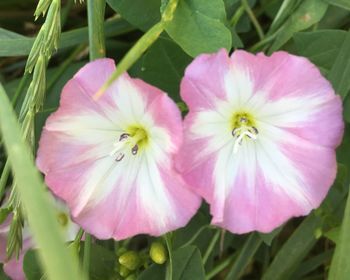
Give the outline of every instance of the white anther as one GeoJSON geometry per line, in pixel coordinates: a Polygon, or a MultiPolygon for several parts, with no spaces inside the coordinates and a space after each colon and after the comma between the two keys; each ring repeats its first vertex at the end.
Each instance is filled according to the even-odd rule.
{"type": "MultiPolygon", "coordinates": [[[[234,145],[233,152],[235,155],[238,151],[239,147],[242,143],[243,140],[245,136],[247,136],[252,139],[255,140],[257,139],[257,135],[253,133],[246,129],[242,132],[240,134],[235,140],[234,145]]],[[[237,130],[241,130],[244,128],[240,127],[242,128],[238,128],[237,130]]]]}

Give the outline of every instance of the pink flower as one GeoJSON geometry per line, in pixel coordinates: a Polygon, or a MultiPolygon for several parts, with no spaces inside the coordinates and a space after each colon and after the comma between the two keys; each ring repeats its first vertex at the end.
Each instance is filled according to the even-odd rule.
{"type": "Polygon", "coordinates": [[[230,58],[224,49],[215,54],[198,56],[188,67],[181,85],[181,96],[188,106],[190,111],[185,120],[185,138],[183,147],[179,155],[178,167],[187,182],[211,205],[212,223],[235,233],[244,233],[252,231],[269,232],[294,216],[306,215],[320,204],[325,197],[336,176],[336,164],[335,149],[341,141],[343,132],[342,107],[340,98],[336,96],[329,82],[323,78],[318,69],[306,59],[283,52],[276,52],[270,58],[261,53],[256,55],[241,51],[235,51],[230,58]]]}
{"type": "MultiPolygon", "coordinates": [[[[13,280],[25,280],[26,278],[23,269],[23,263],[24,257],[27,251],[32,248],[36,248],[33,243],[29,229],[26,222],[22,231],[22,249],[17,260],[15,255],[8,261],[6,253],[6,248],[8,236],[10,229],[10,223],[12,218],[11,214],[4,223],[0,225],[0,262],[4,264],[3,267],[5,273],[13,280]]],[[[52,203],[54,207],[56,216],[59,223],[64,234],[65,241],[69,242],[74,240],[79,230],[79,226],[78,226],[70,220],[68,210],[65,205],[61,202],[57,200],[52,197],[52,203]]]]}
{"type": "Polygon", "coordinates": [[[74,220],[86,230],[100,239],[122,239],[143,233],[159,235],[183,226],[187,223],[199,206],[200,198],[188,190],[183,180],[173,167],[173,158],[182,141],[182,125],[180,112],[174,103],[166,94],[138,79],[133,79],[124,73],[98,101],[93,100],[93,96],[115,69],[113,59],[100,59],[86,65],[67,83],[63,90],[59,109],[48,118],[41,137],[37,158],[37,165],[44,174],[47,185],[59,197],[66,201],[70,208],[74,220]]]}

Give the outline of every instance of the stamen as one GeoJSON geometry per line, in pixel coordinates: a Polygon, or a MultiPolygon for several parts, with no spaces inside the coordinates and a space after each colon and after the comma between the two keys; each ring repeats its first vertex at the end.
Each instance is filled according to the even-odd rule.
{"type": "Polygon", "coordinates": [[[243,126],[236,128],[235,127],[232,131],[232,135],[237,139],[235,139],[233,151],[235,155],[238,151],[240,145],[241,147],[244,137],[246,136],[251,139],[256,140],[257,138],[258,130],[256,127],[243,126]]]}
{"type": "Polygon", "coordinates": [[[120,161],[124,158],[125,154],[123,153],[119,153],[116,158],[115,161],[119,162],[120,161]]]}
{"type": "Polygon", "coordinates": [[[131,150],[133,155],[136,155],[138,151],[138,145],[136,145],[131,149],[133,150],[131,150]]]}

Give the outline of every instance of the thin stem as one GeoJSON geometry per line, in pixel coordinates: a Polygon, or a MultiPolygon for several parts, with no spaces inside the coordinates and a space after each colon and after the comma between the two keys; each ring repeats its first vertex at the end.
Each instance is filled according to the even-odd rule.
{"type": "Polygon", "coordinates": [[[69,56],[59,67],[55,72],[52,77],[48,82],[47,87],[47,92],[51,91],[50,90],[56,82],[62,75],[66,70],[68,67],[76,58],[86,47],[86,44],[81,44],[83,45],[78,46],[69,56]]]}
{"type": "Polygon", "coordinates": [[[206,276],[206,280],[209,280],[228,267],[232,262],[237,255],[237,253],[235,253],[233,254],[221,262],[210,271],[206,276]]]}
{"type": "Polygon", "coordinates": [[[251,47],[250,46],[249,51],[254,52],[258,50],[262,47],[263,47],[270,42],[273,41],[277,34],[277,32],[273,34],[267,37],[266,37],[262,40],[258,42],[251,47]]]}
{"type": "Polygon", "coordinates": [[[203,257],[203,264],[205,265],[209,258],[209,257],[213,250],[217,242],[220,237],[221,233],[221,230],[217,230],[215,234],[213,236],[205,253],[203,257]]]}
{"type": "Polygon", "coordinates": [[[166,280],[172,280],[173,272],[173,265],[172,252],[172,248],[171,237],[169,233],[167,233],[164,237],[165,239],[168,251],[169,259],[167,266],[166,273],[166,280]]]}
{"type": "Polygon", "coordinates": [[[7,160],[3,169],[0,180],[0,200],[5,192],[6,187],[6,183],[7,183],[10,172],[10,165],[8,160],[7,160]]]}
{"type": "Polygon", "coordinates": [[[262,28],[260,24],[255,16],[255,15],[249,5],[248,1],[246,0],[241,0],[242,5],[244,8],[254,26],[257,32],[260,39],[260,40],[264,39],[265,36],[262,28]]]}
{"type": "Polygon", "coordinates": [[[229,280],[230,279],[238,279],[249,263],[251,259],[254,255],[260,246],[262,242],[262,240],[258,234],[256,233],[252,233],[248,238],[244,244],[237,258],[234,263],[234,264],[227,275],[225,279],[229,280]]]}
{"type": "Polygon", "coordinates": [[[229,24],[231,25],[229,26],[235,26],[238,22],[241,17],[244,13],[245,8],[244,10],[244,8],[242,4],[236,11],[232,17],[229,24]]]}
{"type": "Polygon", "coordinates": [[[119,76],[130,68],[141,56],[157,39],[164,30],[167,24],[172,21],[174,13],[176,9],[179,0],[170,0],[166,7],[162,16],[161,21],[156,24],[147,31],[136,43],[128,52],[122,59],[110,77],[102,86],[94,96],[95,101],[96,100],[103,95],[103,94],[109,87],[119,76]]]}
{"type": "Polygon", "coordinates": [[[104,26],[105,0],[88,0],[87,3],[88,18],[89,38],[90,57],[90,61],[100,58],[105,57],[105,47],[104,26]]]}
{"type": "Polygon", "coordinates": [[[85,275],[89,275],[90,265],[90,260],[91,242],[91,235],[86,233],[85,234],[84,250],[83,261],[83,270],[85,273],[85,275]]]}
{"type": "Polygon", "coordinates": [[[191,238],[191,239],[187,241],[187,242],[182,245],[181,246],[181,247],[185,247],[191,245],[198,237],[207,227],[208,226],[202,226],[191,238]]]}

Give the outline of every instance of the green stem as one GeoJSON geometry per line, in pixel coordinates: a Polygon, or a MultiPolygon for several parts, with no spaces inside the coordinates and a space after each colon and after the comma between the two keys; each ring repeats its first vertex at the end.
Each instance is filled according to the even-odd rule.
{"type": "Polygon", "coordinates": [[[90,61],[100,58],[105,57],[105,47],[104,26],[105,0],[88,0],[87,3],[88,18],[89,38],[90,57],[90,61]]]}
{"type": "Polygon", "coordinates": [[[85,273],[85,275],[89,275],[90,265],[90,261],[91,243],[91,235],[86,233],[85,234],[84,248],[83,263],[83,270],[85,273]]]}
{"type": "Polygon", "coordinates": [[[187,242],[182,245],[181,246],[181,247],[185,247],[191,245],[198,237],[207,227],[208,226],[202,226],[191,238],[191,239],[187,241],[187,242]]]}
{"type": "Polygon", "coordinates": [[[68,67],[76,58],[86,47],[86,46],[87,45],[83,44],[79,46],[69,55],[69,56],[59,67],[55,72],[52,77],[48,82],[47,87],[47,92],[51,91],[50,90],[53,86],[66,70],[68,67]]]}
{"type": "Polygon", "coordinates": [[[216,276],[219,273],[228,267],[232,262],[237,255],[235,252],[234,254],[233,254],[221,262],[210,271],[206,276],[206,280],[209,280],[216,276]]]}
{"type": "Polygon", "coordinates": [[[260,39],[260,40],[264,39],[265,36],[262,28],[260,24],[255,16],[255,15],[249,5],[248,1],[246,0],[241,0],[242,5],[244,8],[254,26],[257,32],[260,39]]]}
{"type": "Polygon", "coordinates": [[[230,279],[238,279],[249,263],[251,259],[254,255],[260,246],[262,242],[262,240],[258,234],[256,233],[252,233],[244,244],[237,258],[234,263],[234,264],[227,275],[225,279],[229,280],[230,279]]]}
{"type": "Polygon", "coordinates": [[[173,272],[173,267],[172,250],[172,245],[171,238],[170,234],[172,233],[168,233],[164,236],[166,243],[168,251],[169,259],[169,260],[167,264],[166,275],[166,279],[164,280],[172,280],[173,272]]]}
{"type": "Polygon", "coordinates": [[[218,229],[214,235],[213,236],[205,253],[203,257],[203,264],[205,265],[209,258],[209,257],[213,250],[216,244],[219,239],[221,234],[221,230],[218,229]]]}
{"type": "Polygon", "coordinates": [[[130,68],[142,55],[157,39],[164,30],[166,26],[172,19],[177,6],[179,0],[170,0],[162,15],[161,21],[156,24],[147,31],[136,43],[128,52],[122,59],[110,77],[102,86],[95,95],[93,99],[97,100],[119,76],[130,68]]]}
{"type": "Polygon", "coordinates": [[[270,42],[273,41],[277,34],[278,33],[274,33],[274,34],[264,38],[264,39],[258,42],[251,47],[250,46],[249,51],[254,52],[255,52],[261,48],[262,47],[263,47],[270,42]]]}
{"type": "Polygon", "coordinates": [[[231,25],[229,26],[235,26],[238,22],[241,17],[244,13],[244,9],[243,5],[241,5],[234,14],[231,19],[229,24],[231,25]]]}
{"type": "Polygon", "coordinates": [[[6,187],[6,183],[7,183],[10,172],[10,165],[8,160],[7,160],[3,169],[0,180],[0,200],[5,192],[6,187]]]}

